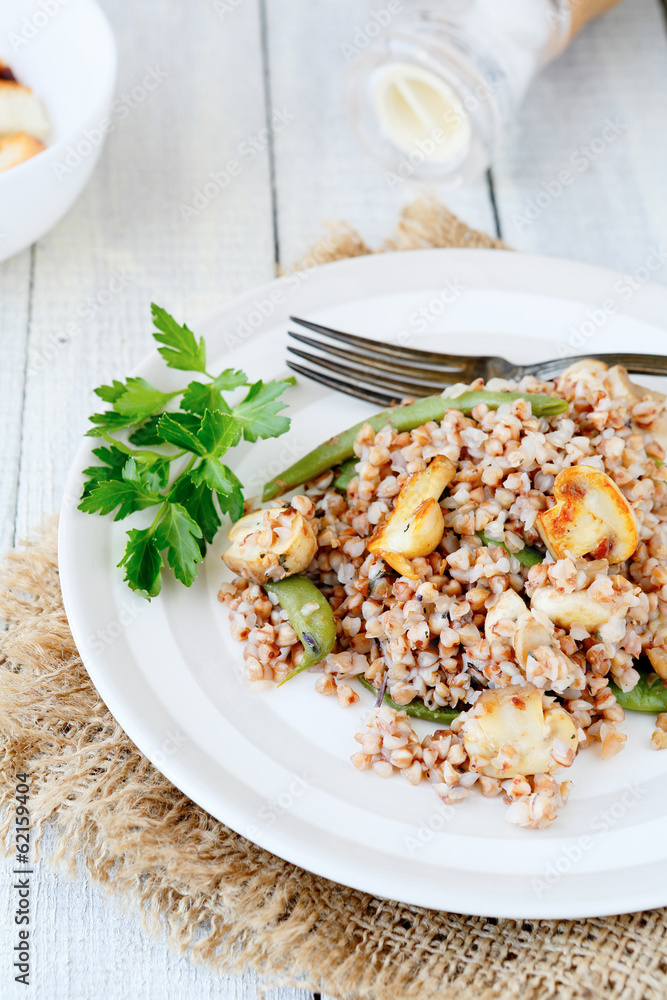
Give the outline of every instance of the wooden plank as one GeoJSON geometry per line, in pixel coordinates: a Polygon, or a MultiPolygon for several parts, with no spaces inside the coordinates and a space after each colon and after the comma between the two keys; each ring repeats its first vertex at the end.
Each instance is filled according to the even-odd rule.
{"type": "MultiPolygon", "coordinates": [[[[536,80],[492,172],[503,236],[514,248],[578,259],[631,272],[644,265],[653,248],[667,248],[667,202],[664,187],[667,170],[667,143],[664,124],[667,117],[667,40],[664,11],[658,0],[638,0],[622,4],[583,31],[564,55],[536,80]]],[[[654,280],[667,282],[667,261],[654,273],[654,280]]]]}
{"type": "MultiPolygon", "coordinates": [[[[124,910],[122,901],[108,896],[84,877],[69,881],[45,866],[37,865],[31,878],[33,915],[30,995],[44,1000],[90,1000],[94,997],[116,1000],[155,998],[159,1000],[257,1000],[259,980],[253,973],[234,978],[224,977],[169,950],[163,940],[156,940],[146,935],[137,916],[124,910]]],[[[4,1000],[19,1000],[26,995],[25,987],[9,976],[11,950],[18,941],[13,923],[3,935],[3,957],[5,961],[5,978],[2,995],[4,1000]]],[[[3,862],[0,872],[0,889],[7,913],[15,897],[10,864],[3,862]]],[[[311,994],[301,990],[280,989],[271,992],[271,1000],[309,1000],[311,994]]]]}
{"type": "Polygon", "coordinates": [[[0,265],[0,339],[2,358],[0,366],[0,427],[2,431],[2,461],[0,465],[0,552],[4,553],[13,543],[19,472],[20,448],[25,382],[25,366],[29,308],[31,265],[31,250],[27,251],[0,265]]]}
{"type": "MultiPolygon", "coordinates": [[[[343,87],[348,66],[348,49],[375,9],[387,6],[379,0],[361,5],[355,0],[315,3],[310,0],[292,0],[288,17],[280,4],[265,2],[269,44],[268,63],[271,107],[291,114],[290,123],[274,136],[275,176],[278,211],[278,228],[281,264],[289,268],[323,234],[325,220],[344,221],[360,231],[369,244],[376,245],[391,233],[401,205],[416,198],[425,189],[411,181],[389,187],[382,168],[359,146],[346,111],[343,87]]],[[[454,193],[435,186],[430,190],[471,225],[494,234],[495,224],[486,179],[454,193]]]]}

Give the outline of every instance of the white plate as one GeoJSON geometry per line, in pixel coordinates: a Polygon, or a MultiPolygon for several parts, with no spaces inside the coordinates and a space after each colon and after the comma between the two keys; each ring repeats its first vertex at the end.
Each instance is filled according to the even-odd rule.
{"type": "MultiPolygon", "coordinates": [[[[649,750],[652,717],[629,714],[627,750],[605,763],[594,748],[580,754],[571,771],[575,790],[556,823],[546,831],[526,831],[505,823],[503,802],[475,795],[455,808],[444,808],[426,782],[415,789],[399,777],[383,781],[349,763],[359,716],[373,701],[369,694],[348,710],[314,692],[312,676],[303,676],[283,688],[260,694],[249,691],[242,675],[241,647],[229,635],[225,611],[215,598],[223,573],[219,557],[226,533],[221,531],[190,591],[172,583],[150,604],[130,594],[117,568],[128,525],[75,510],[92,441],[84,441],[67,483],[60,530],[60,567],[65,605],[76,642],[96,688],[133,741],[178,787],[216,817],[270,851],[333,880],[382,896],[440,909],[491,916],[550,918],[604,915],[667,904],[667,755],[649,750]]],[[[377,338],[401,335],[401,341],[436,349],[499,354],[525,362],[566,354],[620,350],[660,353],[666,341],[667,291],[647,282],[649,272],[626,276],[569,262],[497,251],[424,250],[357,258],[286,277],[223,306],[195,325],[195,333],[206,336],[211,369],[233,365],[265,379],[285,373],[286,318],[290,313],[377,338]]],[[[317,443],[373,411],[370,406],[302,381],[289,395],[292,429],[285,437],[236,450],[233,465],[250,493],[317,443]]],[[[181,375],[167,370],[155,352],[136,371],[163,388],[182,384],[181,375]]]]}

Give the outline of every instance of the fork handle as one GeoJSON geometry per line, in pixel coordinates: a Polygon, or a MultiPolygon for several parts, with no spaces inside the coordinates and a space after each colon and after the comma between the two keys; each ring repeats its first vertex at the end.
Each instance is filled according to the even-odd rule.
{"type": "Polygon", "coordinates": [[[521,375],[533,375],[541,378],[554,376],[558,374],[571,364],[581,360],[588,359],[600,360],[610,365],[622,364],[629,372],[659,375],[667,375],[667,357],[660,355],[625,353],[597,353],[595,354],[579,355],[553,359],[533,365],[521,366],[521,375]]]}

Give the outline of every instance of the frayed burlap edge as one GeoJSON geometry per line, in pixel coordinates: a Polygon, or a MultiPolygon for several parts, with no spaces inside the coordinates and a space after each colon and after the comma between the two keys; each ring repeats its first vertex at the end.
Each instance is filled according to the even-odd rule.
{"type": "Polygon", "coordinates": [[[349,258],[390,251],[432,248],[488,248],[509,249],[503,242],[470,227],[440,203],[429,197],[423,197],[402,209],[394,234],[379,247],[372,250],[355,229],[343,223],[335,222],[330,224],[327,236],[317,242],[310,253],[293,268],[298,269],[349,258]]]}
{"type": "MultiPolygon", "coordinates": [[[[57,567],[55,519],[29,543],[9,555],[0,568],[0,616],[9,626],[0,636],[0,795],[5,807],[0,815],[0,836],[8,848],[15,774],[25,767],[32,775],[31,807],[37,853],[44,855],[43,829],[48,822],[57,836],[48,860],[74,874],[79,857],[93,880],[140,914],[146,929],[222,973],[238,974],[251,966],[272,985],[295,985],[360,1000],[393,1000],[397,997],[451,1000],[535,999],[553,996],[585,1000],[603,995],[630,1000],[661,1000],[667,991],[667,965],[661,957],[666,942],[667,920],[664,910],[589,921],[498,921],[430,911],[384,900],[328,882],[270,854],[231,831],[186,798],[141,755],[101,702],[78,656],[63,609],[57,567]]],[[[424,201],[405,210],[393,246],[449,245],[452,232],[465,246],[498,245],[464,226],[442,207],[424,201]]],[[[357,235],[340,229],[329,259],[370,252],[357,235]]]]}

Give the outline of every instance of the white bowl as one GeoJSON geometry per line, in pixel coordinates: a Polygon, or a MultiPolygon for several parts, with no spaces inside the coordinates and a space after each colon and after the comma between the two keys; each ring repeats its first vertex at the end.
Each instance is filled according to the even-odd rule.
{"type": "Polygon", "coordinates": [[[109,114],[115,85],[117,58],[115,42],[108,20],[94,0],[0,0],[0,58],[10,66],[19,81],[32,88],[45,107],[51,126],[46,149],[27,161],[0,173],[0,261],[6,260],[40,238],[68,211],[86,184],[98,159],[106,134],[113,126],[109,114]]]}

